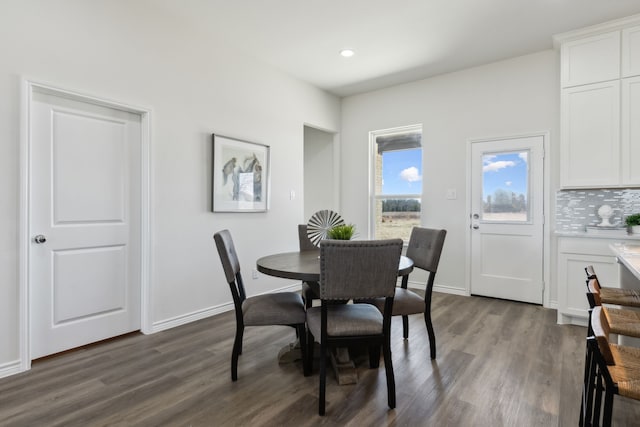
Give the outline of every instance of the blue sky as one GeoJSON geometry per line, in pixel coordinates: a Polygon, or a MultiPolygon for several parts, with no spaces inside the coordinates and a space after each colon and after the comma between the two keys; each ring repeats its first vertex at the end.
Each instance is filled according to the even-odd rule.
{"type": "Polygon", "coordinates": [[[387,151],[383,151],[383,185],[382,194],[420,194],[422,191],[422,150],[418,148],[414,149],[387,151]]]}
{"type": "MultiPolygon", "coordinates": [[[[491,195],[499,188],[518,194],[527,194],[527,185],[528,169],[527,158],[528,152],[515,152],[511,153],[501,153],[483,156],[483,196],[491,195]]],[[[422,192],[422,170],[421,159],[422,153],[421,149],[408,149],[408,150],[383,151],[383,187],[382,194],[418,194],[422,192]]]]}
{"type": "Polygon", "coordinates": [[[487,195],[491,195],[499,188],[518,194],[523,194],[527,195],[527,187],[528,167],[527,160],[528,152],[516,152],[512,153],[501,153],[493,155],[483,155],[483,194],[485,201],[487,195]]]}

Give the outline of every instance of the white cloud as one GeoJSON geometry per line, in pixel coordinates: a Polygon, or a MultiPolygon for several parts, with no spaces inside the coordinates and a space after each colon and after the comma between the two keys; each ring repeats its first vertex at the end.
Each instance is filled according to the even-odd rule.
{"type": "Polygon", "coordinates": [[[521,152],[523,153],[519,153],[519,157],[526,163],[528,160],[528,152],[521,152]]]}
{"type": "Polygon", "coordinates": [[[413,182],[420,181],[422,178],[419,173],[418,169],[415,167],[410,167],[405,169],[400,172],[400,178],[410,183],[413,182]]]}
{"type": "Polygon", "coordinates": [[[495,161],[497,162],[492,162],[485,164],[483,168],[483,172],[491,171],[495,172],[505,168],[512,167],[516,166],[516,162],[512,161],[495,161]]]}
{"type": "Polygon", "coordinates": [[[510,186],[512,185],[512,181],[506,181],[505,184],[506,186],[510,186]]]}

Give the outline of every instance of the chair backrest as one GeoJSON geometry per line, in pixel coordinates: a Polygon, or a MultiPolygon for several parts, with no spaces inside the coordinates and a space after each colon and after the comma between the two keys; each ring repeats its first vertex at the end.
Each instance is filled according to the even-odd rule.
{"type": "Polygon", "coordinates": [[[354,298],[394,297],[399,264],[403,243],[401,239],[390,239],[387,240],[353,241],[331,240],[323,240],[320,245],[320,298],[324,300],[348,300],[354,298]]]}
{"type": "Polygon", "coordinates": [[[597,279],[589,279],[587,283],[588,292],[587,294],[588,298],[591,308],[602,305],[600,293],[600,289],[598,285],[597,279]]]}
{"type": "Polygon", "coordinates": [[[246,299],[246,296],[240,271],[240,264],[230,232],[225,229],[214,234],[214,238],[226,278],[230,286],[236,308],[246,299]]]}
{"type": "Polygon", "coordinates": [[[309,238],[307,232],[307,224],[298,224],[299,246],[299,251],[317,250],[318,249],[309,238]]]}
{"type": "Polygon", "coordinates": [[[610,327],[606,318],[606,316],[601,306],[598,306],[593,309],[591,316],[591,328],[598,344],[598,347],[605,361],[609,365],[614,365],[614,360],[609,345],[609,339],[610,327]]]}
{"type": "Polygon", "coordinates": [[[588,279],[597,278],[595,271],[592,265],[587,265],[589,266],[585,267],[585,272],[586,274],[588,279]]]}
{"type": "Polygon", "coordinates": [[[406,253],[406,256],[412,259],[415,267],[435,273],[437,270],[447,231],[443,230],[413,227],[406,253]]]}

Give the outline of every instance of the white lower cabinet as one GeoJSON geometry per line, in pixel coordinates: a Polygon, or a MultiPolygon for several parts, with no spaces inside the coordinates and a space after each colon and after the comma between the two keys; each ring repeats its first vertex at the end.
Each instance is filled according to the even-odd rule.
{"type": "Polygon", "coordinates": [[[602,286],[619,287],[619,273],[616,258],[609,247],[613,243],[620,242],[620,239],[612,239],[577,237],[558,237],[558,244],[557,284],[558,294],[558,315],[557,320],[559,324],[571,324],[586,325],[588,317],[588,304],[586,296],[586,274],[584,268],[592,264],[602,286]]]}

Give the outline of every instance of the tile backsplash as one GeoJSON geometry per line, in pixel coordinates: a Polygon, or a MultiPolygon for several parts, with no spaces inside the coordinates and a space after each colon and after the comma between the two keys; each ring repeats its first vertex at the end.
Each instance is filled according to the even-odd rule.
{"type": "Polygon", "coordinates": [[[632,213],[640,213],[640,189],[591,189],[587,190],[566,190],[558,191],[556,195],[556,231],[563,232],[584,232],[586,226],[595,226],[601,222],[601,218],[597,214],[598,209],[603,205],[609,205],[614,209],[614,213],[610,220],[611,224],[617,224],[621,227],[625,227],[624,218],[632,213]]]}

